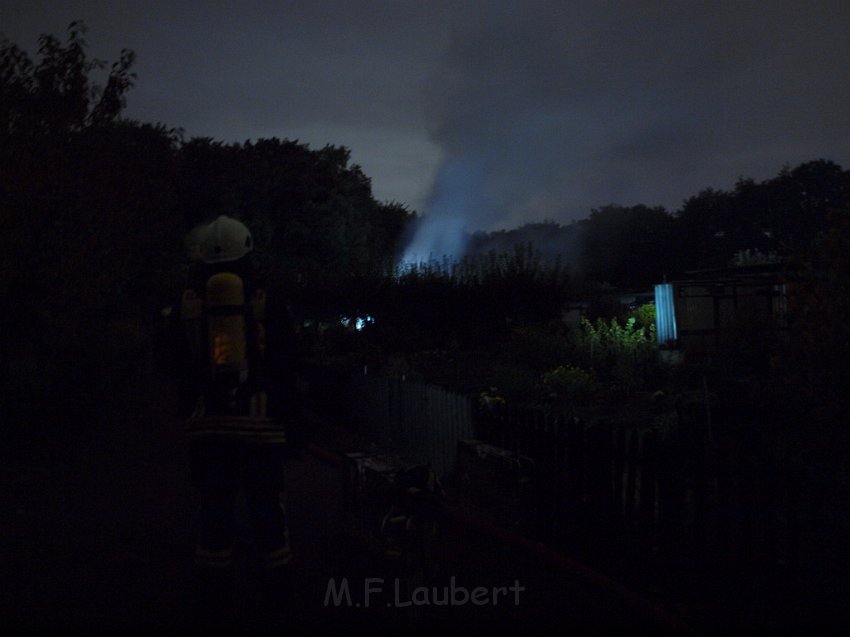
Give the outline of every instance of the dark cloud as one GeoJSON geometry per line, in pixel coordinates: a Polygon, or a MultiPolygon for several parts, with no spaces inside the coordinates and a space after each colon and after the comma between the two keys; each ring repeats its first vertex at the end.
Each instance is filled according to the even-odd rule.
{"type": "Polygon", "coordinates": [[[510,11],[491,11],[485,20],[455,37],[446,56],[445,82],[430,104],[431,132],[452,162],[488,160],[482,187],[494,193],[494,209],[471,221],[472,226],[518,222],[533,214],[563,218],[585,217],[590,208],[611,202],[661,204],[675,209],[683,198],[707,186],[728,187],[740,174],[762,177],[775,173],[782,165],[825,156],[842,162],[850,149],[844,126],[850,114],[846,62],[850,57],[850,41],[842,34],[848,11],[841,4],[723,3],[625,3],[616,4],[522,3],[510,11]]]}
{"type": "Polygon", "coordinates": [[[40,2],[31,0],[0,5],[0,31],[32,52],[39,32],[61,33],[70,20],[81,17],[89,26],[89,40],[95,55],[113,61],[123,46],[138,52],[138,84],[129,97],[128,115],[144,121],[160,121],[193,134],[231,141],[270,136],[297,138],[312,145],[345,144],[372,179],[378,197],[403,201],[435,218],[452,218],[452,228],[487,229],[546,217],[566,222],[608,203],[663,205],[672,208],[705,187],[729,188],[740,175],[767,179],[785,165],[822,157],[846,165],[850,156],[850,83],[848,79],[850,5],[843,2],[592,2],[532,1],[467,3],[442,1],[328,2],[40,2]]]}

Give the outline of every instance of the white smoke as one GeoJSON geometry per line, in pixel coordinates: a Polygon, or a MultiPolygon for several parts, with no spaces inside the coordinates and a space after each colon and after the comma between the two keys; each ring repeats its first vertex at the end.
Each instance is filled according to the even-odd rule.
{"type": "Polygon", "coordinates": [[[413,236],[402,257],[402,266],[409,266],[446,260],[453,262],[460,260],[463,256],[469,229],[469,220],[477,219],[486,200],[481,188],[483,163],[477,159],[459,158],[445,162],[438,173],[424,214],[416,223],[413,236]]]}

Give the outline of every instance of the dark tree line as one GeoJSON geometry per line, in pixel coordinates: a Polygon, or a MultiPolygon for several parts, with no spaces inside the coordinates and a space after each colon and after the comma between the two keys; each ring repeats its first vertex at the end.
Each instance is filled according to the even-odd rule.
{"type": "Polygon", "coordinates": [[[70,24],[65,39],[42,34],[35,59],[10,41],[0,41],[0,217],[4,231],[0,235],[0,315],[4,333],[15,335],[0,344],[0,373],[50,403],[77,394],[88,373],[103,377],[104,350],[120,349],[139,335],[132,323],[152,318],[178,295],[186,271],[185,236],[190,227],[221,214],[239,216],[256,234],[261,269],[273,285],[306,285],[326,279],[387,270],[393,265],[399,235],[412,214],[401,204],[379,202],[373,199],[370,181],[343,147],[329,146],[317,151],[295,141],[272,139],[229,145],[209,139],[184,140],[181,130],[121,118],[127,95],[134,83],[134,53],[125,49],[113,65],[88,57],[84,24],[70,24]],[[106,71],[104,84],[93,81],[99,68],[106,71]]]}
{"type": "Polygon", "coordinates": [[[198,137],[185,142],[180,131],[121,119],[127,93],[133,84],[133,52],[122,51],[103,87],[92,82],[91,73],[105,64],[87,57],[83,25],[73,22],[63,43],[53,35],[43,35],[35,62],[12,42],[0,44],[0,213],[4,221],[2,265],[17,304],[25,296],[57,303],[66,296],[70,307],[104,310],[124,306],[132,311],[155,300],[150,297],[169,275],[168,269],[182,258],[184,234],[193,226],[224,213],[242,218],[254,231],[269,274],[297,273],[298,279],[385,269],[392,266],[398,237],[411,214],[400,204],[375,201],[369,178],[351,161],[348,148],[329,146],[317,151],[295,141],[269,139],[232,145],[198,137]]]}
{"type": "Polygon", "coordinates": [[[620,287],[645,286],[695,270],[729,266],[736,254],[747,250],[786,259],[807,253],[830,232],[829,212],[850,208],[850,173],[832,161],[816,160],[791,168],[784,168],[773,178],[760,182],[741,178],[731,190],[707,189],[685,200],[679,209],[671,213],[661,207],[607,205],[592,211],[587,218],[565,226],[550,222],[529,224],[513,230],[471,234],[468,244],[471,253],[504,252],[521,243],[530,244],[551,262],[556,258],[586,278],[620,287]]]}
{"type": "Polygon", "coordinates": [[[266,139],[240,144],[225,144],[205,138],[192,140],[182,145],[178,154],[180,186],[177,190],[177,206],[188,227],[221,214],[235,216],[246,222],[256,234],[259,257],[267,274],[279,281],[300,280],[314,282],[334,277],[391,271],[398,240],[411,215],[402,204],[380,203],[373,198],[370,181],[359,166],[350,164],[350,150],[332,145],[315,151],[297,141],[266,139]]]}

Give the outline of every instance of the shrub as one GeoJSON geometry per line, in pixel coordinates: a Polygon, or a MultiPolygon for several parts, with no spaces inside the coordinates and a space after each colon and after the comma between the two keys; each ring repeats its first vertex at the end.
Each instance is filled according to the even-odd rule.
{"type": "Polygon", "coordinates": [[[560,406],[577,402],[584,403],[591,401],[597,394],[599,387],[593,372],[571,365],[562,365],[543,375],[542,380],[545,387],[549,390],[551,398],[560,406]]]}
{"type": "Polygon", "coordinates": [[[636,318],[632,315],[622,325],[615,317],[607,321],[600,318],[593,323],[584,317],[576,335],[577,357],[580,364],[594,371],[598,378],[607,380],[617,388],[630,393],[645,386],[648,378],[652,377],[657,366],[655,345],[656,341],[654,324],[644,327],[638,327],[636,318]]]}

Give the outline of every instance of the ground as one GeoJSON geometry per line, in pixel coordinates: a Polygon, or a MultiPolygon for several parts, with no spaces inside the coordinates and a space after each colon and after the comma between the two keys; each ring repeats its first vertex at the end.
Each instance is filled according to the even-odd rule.
{"type": "MultiPolygon", "coordinates": [[[[87,422],[32,423],[32,434],[14,448],[5,449],[0,487],[3,575],[2,628],[83,629],[194,628],[215,615],[200,595],[191,565],[195,497],[188,483],[181,424],[174,415],[174,387],[169,378],[153,373],[135,374],[111,398],[107,417],[87,422]]],[[[318,631],[360,627],[433,631],[448,627],[474,627],[485,630],[543,627],[609,629],[617,626],[669,628],[677,620],[651,603],[564,556],[481,524],[470,513],[444,517],[429,579],[384,558],[353,534],[346,518],[346,470],[335,463],[334,427],[314,422],[317,434],[307,452],[287,464],[288,510],[295,556],[286,582],[270,596],[259,595],[250,559],[250,534],[245,529],[237,579],[235,611],[227,616],[234,629],[318,631]],[[477,604],[435,605],[448,592],[456,603],[477,588],[484,589],[477,604]],[[352,599],[328,597],[329,585],[340,591],[345,581],[352,599]],[[365,607],[367,587],[375,591],[365,607]],[[428,604],[407,604],[415,598],[428,604]]]]}

